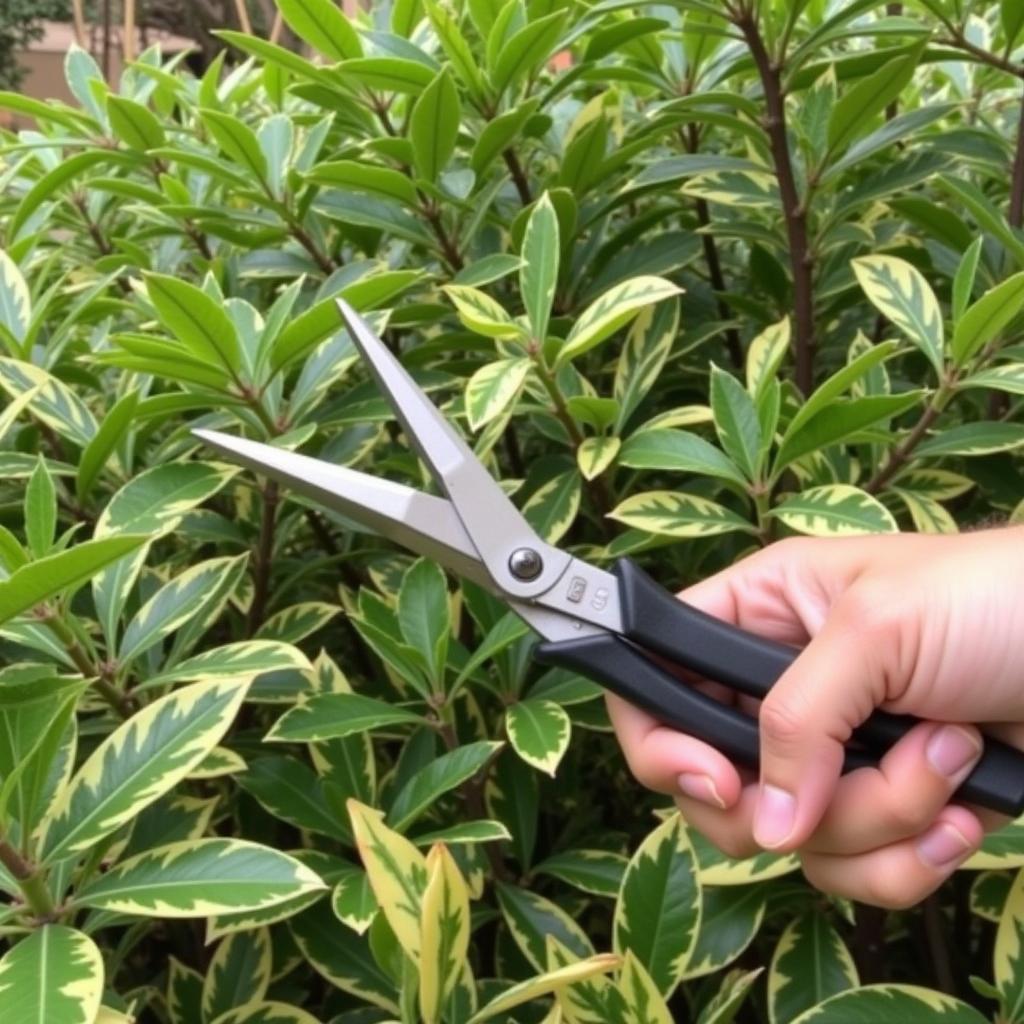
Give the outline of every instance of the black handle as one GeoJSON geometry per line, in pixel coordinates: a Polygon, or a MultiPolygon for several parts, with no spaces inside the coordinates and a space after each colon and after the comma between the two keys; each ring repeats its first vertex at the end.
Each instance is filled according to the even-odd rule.
{"type": "MultiPolygon", "coordinates": [[[[534,654],[541,662],[567,667],[589,677],[666,724],[707,742],[738,763],[756,770],[758,763],[759,738],[756,720],[701,693],[647,658],[642,649],[657,653],[692,671],[756,697],[763,697],[798,653],[798,649],[764,640],[678,601],[625,558],[616,564],[626,638],[613,634],[539,645],[534,654]]],[[[984,755],[957,792],[957,799],[1014,816],[1024,811],[1024,752],[986,736],[984,755]]],[[[918,720],[877,711],[854,735],[863,748],[852,746],[846,750],[843,771],[876,764],[880,756],[918,720]]]]}

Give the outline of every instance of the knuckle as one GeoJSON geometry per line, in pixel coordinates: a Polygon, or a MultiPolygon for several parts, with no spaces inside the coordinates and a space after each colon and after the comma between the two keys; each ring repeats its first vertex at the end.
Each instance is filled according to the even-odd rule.
{"type": "Polygon", "coordinates": [[[930,807],[928,801],[921,799],[910,800],[904,799],[895,802],[887,808],[886,816],[893,830],[899,832],[902,836],[915,835],[927,828],[931,823],[938,808],[930,807]]]}
{"type": "Polygon", "coordinates": [[[805,715],[799,706],[775,693],[771,693],[762,704],[759,717],[760,730],[763,739],[774,746],[791,746],[797,744],[806,734],[805,715]]]}
{"type": "Polygon", "coordinates": [[[856,631],[859,635],[879,639],[891,635],[902,619],[899,596],[888,584],[865,579],[851,587],[837,603],[837,617],[848,628],[856,631]]]}

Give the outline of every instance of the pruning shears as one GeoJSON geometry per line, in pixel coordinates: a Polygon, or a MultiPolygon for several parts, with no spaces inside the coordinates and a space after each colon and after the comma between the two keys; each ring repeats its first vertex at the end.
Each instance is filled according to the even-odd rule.
{"type": "MultiPolygon", "coordinates": [[[[759,747],[757,720],[698,691],[665,666],[672,665],[755,698],[763,698],[800,650],[755,636],[680,601],[624,557],[608,572],[543,541],[462,439],[364,320],[342,300],[337,300],[341,318],[406,434],[448,498],[437,497],[400,484],[266,444],[202,428],[193,433],[225,456],[357,522],[496,594],[543,639],[534,650],[535,659],[583,674],[670,726],[707,742],[741,765],[757,769],[759,747]]],[[[1024,753],[989,737],[982,758],[958,791],[956,798],[1015,816],[1024,810],[1024,753]]],[[[855,733],[845,752],[844,771],[871,765],[918,720],[877,710],[855,733]]]]}

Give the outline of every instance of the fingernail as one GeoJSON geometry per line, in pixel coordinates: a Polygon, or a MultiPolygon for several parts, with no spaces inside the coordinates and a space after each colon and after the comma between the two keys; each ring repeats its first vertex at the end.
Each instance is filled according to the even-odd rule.
{"type": "Polygon", "coordinates": [[[961,728],[951,725],[946,725],[936,731],[927,742],[926,755],[935,772],[948,777],[954,777],[969,764],[978,758],[981,752],[981,747],[973,735],[961,728]]]}
{"type": "Polygon", "coordinates": [[[761,788],[754,821],[754,839],[761,847],[769,849],[779,846],[789,837],[794,828],[796,815],[796,802],[794,796],[782,789],[765,783],[761,788]]]}
{"type": "Polygon", "coordinates": [[[727,805],[718,792],[711,777],[705,774],[688,772],[679,775],[677,783],[681,792],[685,795],[724,810],[727,805]]]}
{"type": "Polygon", "coordinates": [[[923,862],[931,867],[942,868],[962,859],[971,850],[972,845],[957,828],[946,822],[940,822],[927,832],[917,843],[918,855],[923,862]]]}

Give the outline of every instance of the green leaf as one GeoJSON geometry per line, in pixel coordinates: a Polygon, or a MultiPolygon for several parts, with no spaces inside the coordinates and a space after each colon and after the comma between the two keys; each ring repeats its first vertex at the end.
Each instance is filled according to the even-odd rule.
{"type": "Polygon", "coordinates": [[[277,6],[286,23],[302,39],[325,56],[334,61],[341,61],[362,56],[362,47],[357,33],[340,8],[329,0],[277,0],[277,6]]]}
{"type": "Polygon", "coordinates": [[[449,8],[433,0],[424,0],[423,6],[433,27],[438,39],[456,74],[472,96],[478,100],[487,95],[487,85],[473,49],[459,28],[457,17],[449,8]]]}
{"type": "Polygon", "coordinates": [[[222,305],[195,286],[185,281],[165,275],[149,274],[145,277],[149,296],[163,325],[200,361],[213,366],[218,366],[237,378],[242,366],[242,355],[237,329],[222,305]]]}
{"type": "Polygon", "coordinates": [[[452,626],[447,585],[443,571],[433,562],[424,558],[418,560],[408,569],[403,578],[398,598],[398,621],[404,641],[421,655],[437,692],[443,692],[449,639],[452,626]]]}
{"type": "Polygon", "coordinates": [[[314,742],[343,737],[396,725],[412,724],[419,725],[424,721],[420,715],[401,707],[356,693],[331,693],[315,696],[290,710],[277,721],[266,737],[267,741],[298,742],[314,742]]]}
{"type": "Polygon", "coordinates": [[[779,519],[796,532],[814,536],[844,536],[896,532],[898,527],[891,513],[876,499],[864,491],[851,485],[836,484],[814,487],[785,499],[767,514],[779,519]]]}
{"type": "Polygon", "coordinates": [[[380,908],[374,896],[365,871],[354,867],[345,870],[335,883],[331,898],[332,909],[337,919],[360,936],[370,927],[380,908]]]}
{"type": "Polygon", "coordinates": [[[617,363],[613,393],[620,406],[614,426],[615,433],[621,432],[638,406],[656,382],[675,341],[679,325],[679,300],[669,300],[641,310],[630,329],[626,343],[617,363]]]}
{"type": "Polygon", "coordinates": [[[55,488],[44,459],[40,456],[26,488],[24,500],[24,516],[26,537],[29,549],[35,558],[43,558],[52,546],[57,519],[57,502],[55,488]]]}
{"type": "Polygon", "coordinates": [[[172,1024],[190,1024],[201,1019],[201,1004],[203,981],[202,975],[181,963],[172,956],[169,960],[166,1000],[172,1024]]]}
{"type": "Polygon", "coordinates": [[[418,95],[435,79],[435,66],[426,64],[420,61],[394,57],[367,57],[345,60],[336,70],[343,77],[350,77],[357,83],[367,88],[387,92],[418,95]]]}
{"type": "Polygon", "coordinates": [[[955,456],[978,456],[1013,450],[1024,445],[1024,424],[996,421],[982,421],[953,427],[926,439],[917,448],[915,454],[922,457],[955,456]]]}
{"type": "Polygon", "coordinates": [[[520,288],[534,340],[542,346],[547,337],[549,319],[557,285],[560,247],[558,218],[549,195],[546,191],[532,208],[526,227],[521,248],[520,288]]]}
{"type": "Polygon", "coordinates": [[[501,48],[490,70],[490,78],[496,92],[500,94],[540,66],[549,55],[561,32],[565,16],[563,12],[557,11],[544,17],[536,18],[513,35],[501,48]]]}
{"type": "Polygon", "coordinates": [[[691,537],[712,536],[738,531],[755,532],[752,524],[720,504],[695,495],[665,491],[652,491],[631,495],[608,514],[609,518],[648,533],[673,537],[691,537]]]}
{"type": "Polygon", "coordinates": [[[563,365],[600,344],[635,317],[641,309],[670,298],[681,293],[681,289],[664,278],[653,276],[637,276],[617,285],[593,302],[577,319],[557,357],[557,365],[563,365]]]}
{"type": "MultiPolygon", "coordinates": [[[[964,253],[956,272],[953,285],[953,297],[951,314],[954,322],[958,325],[964,312],[968,307],[975,285],[976,277],[985,238],[979,236],[964,253]]],[[[954,354],[956,350],[956,344],[954,339],[954,354]]]]}
{"type": "Polygon", "coordinates": [[[409,138],[412,144],[417,176],[433,183],[437,181],[447,166],[454,152],[461,116],[461,109],[457,87],[447,69],[443,69],[423,91],[412,109],[409,128],[409,138]]]}
{"type": "Polygon", "coordinates": [[[241,641],[210,649],[183,661],[155,677],[151,682],[161,685],[191,680],[234,679],[245,677],[252,678],[264,672],[292,670],[307,672],[312,669],[308,660],[296,647],[274,641],[258,640],[241,641]]]}
{"type": "Polygon", "coordinates": [[[19,267],[4,250],[0,248],[0,325],[7,330],[16,341],[20,342],[24,340],[31,320],[31,301],[29,289],[19,267]]]}
{"type": "Polygon", "coordinates": [[[7,579],[0,581],[0,623],[23,613],[69,589],[82,584],[104,567],[133,551],[150,539],[146,536],[134,534],[121,535],[88,541],[66,550],[37,560],[18,569],[7,579]]]}
{"type": "Polygon", "coordinates": [[[93,484],[116,447],[130,427],[139,402],[139,393],[133,390],[119,399],[103,418],[96,433],[85,447],[79,460],[76,476],[76,495],[80,501],[87,497],[93,484]]]}
{"type": "Polygon", "coordinates": [[[442,844],[433,848],[427,858],[428,880],[423,897],[421,951],[419,978],[419,1004],[424,1024],[437,1024],[444,1014],[445,1006],[461,975],[467,959],[471,929],[469,895],[466,884],[452,856],[442,844]]]}
{"type": "Polygon", "coordinates": [[[318,1020],[308,1012],[300,1008],[273,1000],[249,1001],[244,1005],[229,1011],[211,1020],[209,1024],[319,1024],[318,1020]]]}
{"type": "Polygon", "coordinates": [[[125,823],[185,777],[224,736],[245,696],[249,681],[230,681],[198,683],[158,699],[120,726],[99,745],[60,794],[45,823],[42,849],[46,863],[52,863],[81,853],[125,823]]]}
{"type": "Polygon", "coordinates": [[[999,993],[1005,1019],[1009,1021],[1018,1021],[1024,1013],[1024,977],[1020,969],[1024,939],[1024,870],[1015,876],[1001,914],[996,935],[994,954],[994,981],[999,993]]]}
{"type": "Polygon", "coordinates": [[[478,772],[493,758],[503,745],[499,742],[480,741],[458,747],[432,761],[423,769],[411,778],[397,794],[388,812],[388,826],[398,831],[403,831],[443,795],[460,785],[478,772]]]}
{"type": "Polygon", "coordinates": [[[708,476],[731,481],[741,487],[746,487],[746,478],[737,465],[718,448],[697,435],[686,431],[656,428],[638,431],[625,441],[618,458],[619,464],[638,469],[662,470],[708,476]]]}
{"type": "Polygon", "coordinates": [[[307,176],[309,180],[317,184],[364,192],[386,199],[395,200],[411,207],[416,207],[419,201],[414,183],[407,175],[392,169],[373,165],[361,160],[339,160],[317,164],[307,176]]]}
{"type": "Polygon", "coordinates": [[[976,354],[992,343],[1018,315],[1024,306],[1024,271],[1009,278],[983,295],[979,300],[969,307],[957,321],[952,342],[952,356],[958,366],[962,366],[976,354]]]}
{"type": "Polygon", "coordinates": [[[829,155],[840,154],[859,135],[888,104],[897,99],[912,79],[919,62],[924,44],[905,54],[890,60],[872,74],[865,77],[841,96],[833,108],[829,121],[828,133],[829,155]]]}
{"type": "Polygon", "coordinates": [[[1014,0],[1000,0],[1000,15],[1007,49],[1011,51],[1024,26],[1024,9],[1014,0]]]}
{"type": "Polygon", "coordinates": [[[943,320],[936,297],[925,279],[913,265],[899,258],[886,256],[866,256],[853,260],[853,268],[864,292],[875,307],[911,340],[927,357],[937,371],[942,373],[945,351],[943,320]]]}
{"type": "Polygon", "coordinates": [[[205,977],[201,1003],[204,1021],[212,1021],[236,1007],[261,1000],[270,984],[272,968],[272,951],[269,932],[265,927],[249,931],[230,935],[219,944],[211,959],[205,977]]]}
{"type": "Polygon", "coordinates": [[[126,860],[105,874],[95,877],[75,893],[74,905],[100,908],[137,916],[164,918],[191,918],[272,906],[300,895],[326,889],[325,885],[315,873],[296,859],[258,844],[236,839],[207,838],[167,845],[126,860]]]}
{"type": "Polygon", "coordinates": [[[757,412],[750,395],[732,375],[712,365],[710,394],[715,426],[722,448],[741,469],[748,480],[756,480],[759,469],[758,465],[762,439],[757,412]]]}
{"type": "Polygon", "coordinates": [[[1012,363],[990,368],[965,378],[958,383],[958,389],[981,388],[997,390],[1012,394],[1024,394],[1024,363],[1012,363]]]}
{"type": "Polygon", "coordinates": [[[697,1024],[731,1024],[751,988],[762,972],[763,967],[747,972],[733,970],[726,975],[718,991],[706,1005],[700,1015],[697,1024]]]}
{"type": "Polygon", "coordinates": [[[860,981],[852,958],[841,938],[822,913],[811,911],[793,920],[783,933],[777,945],[772,959],[768,981],[769,1016],[771,1024],[789,1024],[805,1011],[837,993],[856,987],[860,981]]]}
{"type": "Polygon", "coordinates": [[[616,906],[614,924],[614,947],[617,952],[632,951],[644,966],[663,995],[669,996],[684,975],[698,938],[702,910],[701,887],[697,874],[697,862],[684,824],[679,814],[673,814],[644,840],[629,862],[616,906]]]}
{"type": "Polygon", "coordinates": [[[125,97],[109,95],[106,101],[107,112],[113,133],[131,149],[142,152],[164,146],[167,140],[164,130],[157,117],[143,105],[125,97]]]}
{"type": "Polygon", "coordinates": [[[502,414],[517,398],[533,363],[526,357],[513,357],[486,364],[475,371],[465,387],[465,402],[470,429],[476,431],[502,414]]]}
{"type": "Polygon", "coordinates": [[[888,489],[902,500],[911,516],[916,530],[922,533],[948,534],[958,532],[957,524],[948,511],[940,504],[928,496],[890,485],[888,489]]]}
{"type": "Polygon", "coordinates": [[[673,1024],[673,1019],[664,999],[647,970],[632,951],[627,950],[618,983],[618,990],[625,1002],[624,1024],[673,1024]]]}
{"type": "Polygon", "coordinates": [[[295,643],[317,631],[338,614],[342,610],[337,606],[323,602],[311,601],[293,605],[274,614],[261,625],[256,635],[257,639],[288,643],[295,643]]]}
{"type": "Polygon", "coordinates": [[[99,1011],[104,982],[103,959],[93,940],[83,933],[68,927],[50,924],[33,932],[9,950],[0,961],[0,994],[4,1015],[20,1024],[93,1024],[99,1011]]]}
{"type": "Polygon", "coordinates": [[[505,725],[512,746],[520,757],[530,765],[553,776],[568,747],[571,736],[571,723],[568,715],[561,706],[551,701],[530,699],[513,704],[506,712],[505,725]]]}
{"type": "Polygon", "coordinates": [[[533,493],[522,508],[522,513],[532,528],[549,544],[557,544],[574,522],[579,508],[581,485],[579,473],[575,468],[551,478],[533,493]]]}
{"type": "Polygon", "coordinates": [[[727,206],[756,208],[767,207],[777,208],[780,201],[776,175],[765,171],[741,170],[724,170],[695,175],[689,179],[680,190],[684,195],[727,206]]]}
{"type": "Polygon", "coordinates": [[[977,1010],[952,997],[931,989],[911,985],[879,984],[852,989],[838,994],[802,1014],[792,1024],[862,1024],[884,1020],[897,1020],[912,1021],[916,1024],[982,1024],[987,1020],[977,1010]]]}
{"type": "Polygon", "coordinates": [[[787,317],[766,328],[749,343],[745,363],[745,369],[747,390],[755,402],[775,379],[782,362],[790,346],[791,334],[790,319],[787,317]]]}

